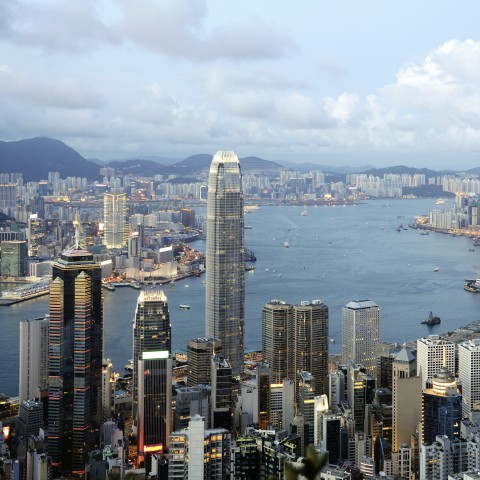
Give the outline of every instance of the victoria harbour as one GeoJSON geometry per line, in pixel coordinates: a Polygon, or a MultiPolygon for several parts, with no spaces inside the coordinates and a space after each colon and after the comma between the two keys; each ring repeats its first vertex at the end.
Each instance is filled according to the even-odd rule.
{"type": "MultiPolygon", "coordinates": [[[[408,342],[429,334],[450,331],[478,320],[479,297],[463,290],[464,280],[475,276],[474,266],[479,263],[480,250],[471,252],[471,239],[435,233],[426,236],[413,229],[397,230],[400,223],[406,228],[410,219],[429,210],[435,202],[430,199],[416,200],[390,200],[388,205],[381,201],[370,201],[356,205],[308,208],[308,215],[300,215],[304,207],[284,206],[263,207],[245,216],[245,243],[247,248],[253,249],[257,257],[254,271],[246,272],[245,325],[245,350],[261,350],[262,308],[270,299],[279,299],[294,304],[307,300],[320,299],[329,306],[329,321],[330,353],[338,353],[341,349],[341,307],[351,300],[371,299],[381,307],[381,340],[389,342],[408,342]],[[441,324],[430,328],[421,324],[431,311],[442,319],[441,324]]],[[[168,299],[172,332],[172,347],[184,351],[188,338],[205,336],[205,276],[188,278],[162,287],[168,299]],[[190,304],[190,309],[180,309],[181,304],[190,304]]],[[[112,360],[115,370],[122,373],[125,364],[132,355],[132,324],[138,291],[126,288],[115,291],[104,291],[104,355],[112,360]]],[[[4,394],[14,396],[18,394],[18,370],[6,365],[18,365],[19,320],[43,316],[48,313],[49,301],[47,296],[0,309],[0,326],[2,338],[0,383],[4,394]]],[[[204,252],[205,241],[196,241],[191,247],[204,252]]]]}

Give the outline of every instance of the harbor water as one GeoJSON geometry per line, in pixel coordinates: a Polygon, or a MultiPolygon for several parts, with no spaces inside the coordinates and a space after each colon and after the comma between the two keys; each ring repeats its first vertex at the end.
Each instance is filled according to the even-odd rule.
{"type": "MultiPolygon", "coordinates": [[[[476,277],[474,266],[480,265],[480,246],[471,252],[472,239],[435,233],[421,236],[419,230],[398,228],[401,223],[406,228],[413,217],[438,208],[433,200],[408,200],[370,201],[356,205],[307,208],[308,215],[301,215],[304,206],[263,207],[245,215],[245,242],[247,248],[254,250],[257,260],[254,271],[246,272],[245,321],[245,345],[248,350],[261,349],[261,315],[263,305],[271,299],[281,299],[293,304],[306,300],[320,299],[329,306],[330,351],[337,354],[341,349],[341,308],[351,300],[371,299],[381,307],[381,340],[391,342],[411,341],[431,333],[447,332],[480,319],[480,296],[463,290],[464,279],[476,277]],[[422,324],[430,312],[441,318],[441,324],[432,327],[422,324]]],[[[185,349],[187,339],[204,335],[205,279],[203,274],[162,287],[168,299],[172,329],[173,349],[185,349]],[[191,309],[182,309],[179,305],[189,305],[191,309]]],[[[104,290],[104,316],[105,356],[112,359],[115,370],[123,374],[124,365],[132,355],[132,321],[139,292],[131,287],[113,291],[104,290]]],[[[48,296],[7,307],[0,307],[0,328],[2,343],[0,351],[0,391],[12,396],[18,395],[19,320],[43,316],[48,310],[48,296]]],[[[205,241],[192,242],[193,248],[204,251],[205,241]]],[[[12,286],[3,284],[0,288],[6,289],[12,286]]],[[[441,208],[451,208],[451,202],[441,208]]]]}

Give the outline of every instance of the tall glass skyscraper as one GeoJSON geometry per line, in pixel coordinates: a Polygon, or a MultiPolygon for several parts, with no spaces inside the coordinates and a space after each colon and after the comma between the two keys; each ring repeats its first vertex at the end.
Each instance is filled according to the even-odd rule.
{"type": "Polygon", "coordinates": [[[100,264],[93,261],[93,255],[85,250],[71,249],[63,252],[53,268],[53,280],[50,290],[49,367],[48,394],[48,453],[52,460],[52,465],[58,474],[67,475],[73,474],[84,475],[87,453],[99,444],[103,342],[103,302],[100,264]]]}
{"type": "Polygon", "coordinates": [[[135,425],[139,424],[137,420],[138,410],[138,395],[139,381],[141,376],[139,373],[139,361],[143,359],[142,355],[146,352],[166,351],[171,352],[171,329],[167,299],[163,291],[157,290],[151,291],[141,291],[138,298],[133,325],[133,417],[135,425]]]}
{"type": "Polygon", "coordinates": [[[243,369],[244,337],[244,230],[242,181],[240,164],[235,152],[217,152],[213,158],[209,174],[207,210],[206,267],[206,336],[221,339],[222,353],[230,362],[233,376],[239,376],[243,369]]]}
{"type": "Polygon", "coordinates": [[[120,248],[126,244],[125,225],[126,197],[125,193],[116,191],[112,191],[104,194],[104,243],[107,248],[120,248]]]}

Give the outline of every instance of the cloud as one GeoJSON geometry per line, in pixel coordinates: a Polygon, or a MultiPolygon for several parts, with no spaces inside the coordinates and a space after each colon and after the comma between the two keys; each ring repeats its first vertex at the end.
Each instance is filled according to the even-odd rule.
{"type": "Polygon", "coordinates": [[[36,106],[60,108],[65,109],[97,109],[101,107],[105,104],[105,99],[102,94],[87,84],[78,80],[57,78],[53,79],[43,78],[33,78],[17,73],[11,72],[8,66],[0,66],[0,97],[9,102],[17,102],[31,106],[36,106]]]}
{"type": "Polygon", "coordinates": [[[88,50],[97,46],[118,43],[119,39],[115,33],[106,23],[101,20],[96,4],[93,0],[84,0],[80,2],[65,2],[61,0],[52,0],[48,2],[39,2],[24,0],[6,0],[8,5],[0,8],[0,14],[6,11],[7,15],[0,22],[3,22],[3,27],[0,31],[0,39],[15,44],[25,46],[32,46],[51,51],[62,51],[67,52],[88,50]]]}
{"type": "Polygon", "coordinates": [[[208,12],[205,0],[170,0],[153,4],[148,0],[138,0],[134,2],[124,0],[122,4],[123,16],[118,25],[118,31],[123,33],[126,38],[150,50],[174,58],[180,58],[196,61],[220,59],[242,60],[269,59],[283,57],[295,49],[295,44],[287,33],[271,26],[261,18],[254,17],[231,24],[227,27],[221,26],[207,28],[205,20],[208,12]]]}

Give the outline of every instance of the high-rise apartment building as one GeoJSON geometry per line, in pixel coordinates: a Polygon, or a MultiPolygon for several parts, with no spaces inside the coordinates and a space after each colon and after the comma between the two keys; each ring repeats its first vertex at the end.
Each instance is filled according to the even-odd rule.
{"type": "Polygon", "coordinates": [[[11,277],[21,277],[26,275],[26,262],[27,246],[26,241],[18,240],[13,240],[11,241],[3,241],[1,245],[0,275],[11,277]]]}
{"type": "Polygon", "coordinates": [[[136,309],[133,324],[133,374],[132,378],[133,388],[133,394],[132,403],[134,424],[137,424],[138,383],[141,376],[141,370],[139,370],[139,362],[142,358],[143,353],[148,352],[166,351],[171,352],[171,328],[167,298],[163,291],[157,290],[140,291],[137,301],[136,309]]]}
{"type": "Polygon", "coordinates": [[[172,379],[172,361],[170,351],[143,351],[138,362],[139,371],[138,378],[137,438],[137,452],[138,462],[149,461],[151,455],[168,451],[168,444],[171,427],[171,401],[172,379]]]}
{"type": "Polygon", "coordinates": [[[328,308],[324,303],[319,300],[303,301],[298,305],[293,305],[293,341],[294,349],[293,358],[294,370],[297,376],[302,371],[310,372],[315,380],[315,395],[322,395],[328,393],[328,383],[327,379],[328,369],[328,308]]]}
{"type": "Polygon", "coordinates": [[[342,312],[342,360],[346,364],[351,361],[361,364],[366,368],[366,372],[374,378],[376,378],[376,358],[380,337],[380,309],[376,303],[370,300],[360,300],[358,301],[352,301],[343,307],[342,312]]]}
{"type": "Polygon", "coordinates": [[[206,255],[206,336],[218,338],[222,341],[222,353],[231,363],[233,376],[239,376],[243,370],[244,338],[244,218],[243,205],[242,180],[239,160],[234,152],[216,152],[210,167],[208,189],[206,255]]]}
{"type": "Polygon", "coordinates": [[[462,410],[463,416],[467,416],[472,412],[476,412],[480,411],[480,339],[476,338],[462,343],[458,345],[459,377],[462,384],[462,410]]]}
{"type": "Polygon", "coordinates": [[[211,338],[198,338],[196,339],[189,339],[187,342],[187,356],[188,360],[187,381],[187,385],[193,387],[201,384],[204,385],[211,385],[211,362],[214,355],[221,352],[221,342],[219,339],[211,338]]]}
{"type": "Polygon", "coordinates": [[[272,383],[281,383],[285,377],[294,380],[295,376],[293,361],[293,350],[294,346],[292,341],[293,335],[293,307],[284,301],[278,300],[272,300],[264,306],[262,312],[262,349],[264,357],[264,361],[269,365],[271,372],[271,379],[272,383]]]}
{"type": "Polygon", "coordinates": [[[108,248],[119,248],[125,245],[127,240],[125,223],[126,203],[126,193],[113,191],[104,194],[104,244],[108,248]]]}
{"type": "Polygon", "coordinates": [[[451,372],[455,372],[455,344],[445,339],[438,335],[429,335],[428,337],[417,340],[417,373],[422,377],[422,389],[431,388],[431,383],[434,377],[442,368],[446,368],[451,372]]]}
{"type": "Polygon", "coordinates": [[[49,316],[27,320],[21,320],[20,325],[19,373],[19,398],[20,402],[27,400],[36,398],[38,395],[38,388],[43,389],[48,386],[48,346],[49,324],[49,316]]]}
{"type": "Polygon", "coordinates": [[[86,454],[99,443],[103,341],[103,300],[101,280],[101,266],[93,261],[93,255],[85,250],[71,249],[63,252],[53,267],[53,281],[50,288],[49,362],[48,401],[48,450],[54,469],[61,474],[84,474],[86,454]]]}

